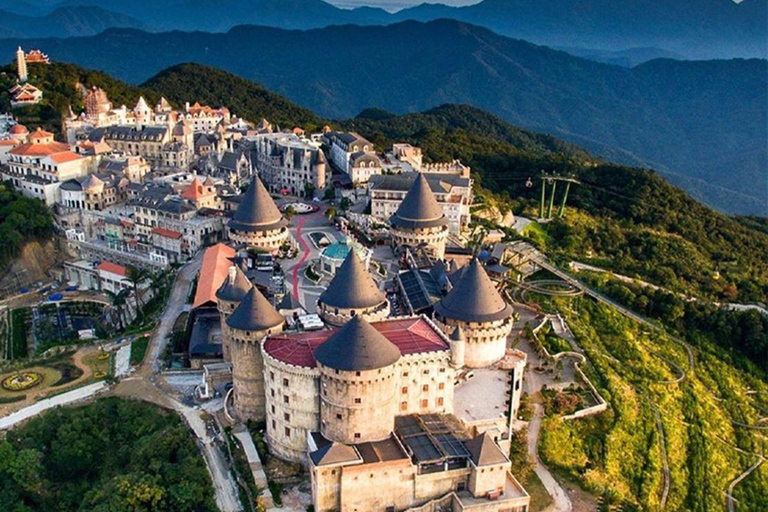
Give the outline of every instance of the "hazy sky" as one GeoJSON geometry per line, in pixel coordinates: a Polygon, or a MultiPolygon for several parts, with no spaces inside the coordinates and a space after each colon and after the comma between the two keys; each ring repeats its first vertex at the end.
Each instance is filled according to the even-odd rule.
{"type": "Polygon", "coordinates": [[[351,8],[363,6],[379,7],[391,11],[393,11],[423,3],[441,3],[447,5],[452,5],[457,6],[477,3],[481,0],[441,0],[437,1],[433,0],[324,0],[327,2],[342,8],[351,8]]]}

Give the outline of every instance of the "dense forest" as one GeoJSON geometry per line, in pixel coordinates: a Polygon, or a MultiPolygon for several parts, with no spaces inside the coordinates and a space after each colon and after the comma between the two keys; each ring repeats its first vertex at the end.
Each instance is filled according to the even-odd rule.
{"type": "Polygon", "coordinates": [[[189,431],[178,416],[144,403],[107,398],[86,406],[57,409],[9,432],[5,441],[0,442],[0,502],[4,511],[15,512],[45,511],[50,512],[135,512],[140,511],[167,512],[216,512],[210,478],[189,431]]]}
{"type": "Polygon", "coordinates": [[[53,231],[53,225],[52,212],[39,200],[24,197],[13,189],[8,183],[0,183],[0,269],[4,269],[11,259],[17,256],[25,243],[32,239],[49,237],[53,231]]]}
{"type": "MultiPolygon", "coordinates": [[[[764,257],[768,252],[768,235],[763,221],[756,217],[731,218],[699,203],[652,171],[605,163],[556,138],[520,130],[489,114],[467,106],[447,105],[418,114],[395,116],[379,110],[364,111],[360,117],[340,123],[346,128],[358,130],[381,148],[395,141],[406,141],[422,147],[427,161],[443,161],[456,157],[472,167],[474,182],[513,206],[515,213],[536,217],[541,190],[540,175],[545,171],[576,178],[581,183],[571,188],[566,215],[547,226],[547,238],[536,241],[563,262],[574,259],[608,267],[616,271],[640,276],[662,286],[684,292],[743,302],[765,301],[768,296],[768,266],[764,257]],[[530,177],[533,187],[526,186],[530,177]]],[[[556,200],[562,198],[562,186],[556,200]]]]}
{"type": "Polygon", "coordinates": [[[289,129],[301,124],[307,131],[318,131],[325,123],[310,110],[299,107],[282,96],[271,92],[257,83],[242,79],[228,72],[192,63],[175,65],[159,73],[144,83],[143,87],[163,96],[172,103],[182,107],[187,100],[192,103],[196,101],[213,107],[226,106],[233,114],[257,123],[261,118],[265,118],[275,126],[289,129]]]}
{"type": "MultiPolygon", "coordinates": [[[[69,106],[78,114],[84,110],[84,89],[95,86],[107,90],[111,101],[116,108],[124,104],[131,108],[135,106],[139,96],[143,94],[151,106],[161,97],[153,91],[137,87],[118,80],[103,72],[88,70],[75,65],[56,62],[49,65],[35,63],[28,65],[29,82],[44,91],[43,101],[39,104],[19,109],[12,112],[18,117],[18,121],[27,126],[31,130],[38,126],[48,130],[60,132],[62,116],[67,113],[69,106]]],[[[15,83],[16,77],[15,65],[10,64],[0,69],[0,103],[4,106],[9,104],[10,97],[7,91],[15,83]]]]}

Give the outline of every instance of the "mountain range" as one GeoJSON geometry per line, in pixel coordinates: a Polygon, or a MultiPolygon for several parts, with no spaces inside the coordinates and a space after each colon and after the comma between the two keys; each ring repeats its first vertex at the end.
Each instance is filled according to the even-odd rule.
{"type": "MultiPolygon", "coordinates": [[[[584,60],[559,51],[508,38],[479,27],[448,20],[439,20],[427,23],[407,22],[386,26],[337,26],[305,31],[292,31],[265,27],[241,26],[224,33],[152,33],[116,28],[92,37],[30,40],[29,46],[42,48],[54,58],[105,71],[121,79],[139,84],[164,68],[188,61],[215,66],[266,86],[327,118],[347,118],[371,106],[397,113],[417,112],[446,103],[468,104],[486,110],[524,128],[550,133],[612,160],[655,169],[708,204],[727,212],[767,214],[768,183],[764,180],[768,163],[768,100],[766,92],[767,60],[678,61],[661,58],[630,69],[584,60]]],[[[0,52],[10,56],[19,41],[0,39],[0,52]]]]}
{"type": "MultiPolygon", "coordinates": [[[[47,16],[63,7],[80,11],[79,23],[67,23],[65,18],[57,28],[49,24],[50,36],[90,35],[108,27],[130,27],[137,19],[150,31],[174,30],[222,32],[242,23],[293,29],[308,29],[343,24],[378,25],[395,23],[407,20],[428,21],[439,19],[453,19],[488,28],[498,33],[544,45],[611,52],[619,50],[650,48],[674,52],[687,58],[762,57],[768,52],[768,0],[744,0],[739,3],[727,0],[489,0],[463,7],[452,7],[440,4],[423,4],[392,13],[376,8],[341,9],[320,0],[166,0],[40,0],[34,3],[26,0],[0,0],[0,10],[25,16],[47,16]],[[96,8],[114,13],[109,21],[102,12],[89,23],[86,15],[96,8]]],[[[39,29],[32,20],[16,24],[17,37],[37,37],[39,29]]]]}

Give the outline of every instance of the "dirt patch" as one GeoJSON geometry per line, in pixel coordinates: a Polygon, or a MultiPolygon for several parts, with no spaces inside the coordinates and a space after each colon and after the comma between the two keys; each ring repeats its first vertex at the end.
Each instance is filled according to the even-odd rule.
{"type": "Polygon", "coordinates": [[[43,242],[33,241],[26,244],[22,250],[20,256],[14,260],[10,267],[6,270],[0,283],[0,289],[13,284],[19,283],[23,286],[40,281],[48,281],[50,278],[47,271],[58,264],[60,258],[60,254],[56,247],[57,245],[54,240],[48,240],[43,242]]]}

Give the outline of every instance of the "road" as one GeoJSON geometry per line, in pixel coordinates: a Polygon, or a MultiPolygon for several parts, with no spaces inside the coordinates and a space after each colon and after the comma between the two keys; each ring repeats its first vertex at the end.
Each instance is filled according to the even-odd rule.
{"type": "Polygon", "coordinates": [[[572,503],[565,490],[561,487],[548,470],[541,462],[538,456],[537,449],[542,420],[544,413],[543,407],[539,404],[533,404],[534,412],[533,417],[528,426],[528,453],[534,462],[534,470],[549,494],[553,498],[553,503],[543,512],[570,512],[574,509],[572,503]]]}
{"type": "Polygon", "coordinates": [[[726,497],[727,495],[727,504],[728,512],[735,512],[735,499],[732,494],[734,489],[736,485],[748,476],[762,464],[766,460],[760,456],[755,463],[743,473],[731,482],[727,490],[726,497]]]}
{"type": "Polygon", "coordinates": [[[8,429],[21,422],[40,414],[45,411],[56,407],[65,405],[90,398],[107,389],[107,385],[104,381],[100,381],[51,398],[41,400],[34,404],[4,417],[0,418],[0,430],[8,429]]]}
{"type": "Polygon", "coordinates": [[[145,359],[138,372],[142,377],[148,377],[159,372],[161,368],[160,357],[164,350],[167,343],[167,339],[172,329],[176,319],[182,312],[190,310],[190,305],[186,302],[191,285],[201,268],[204,251],[200,250],[192,260],[179,270],[174,281],[170,296],[157,327],[152,335],[145,359]]]}

